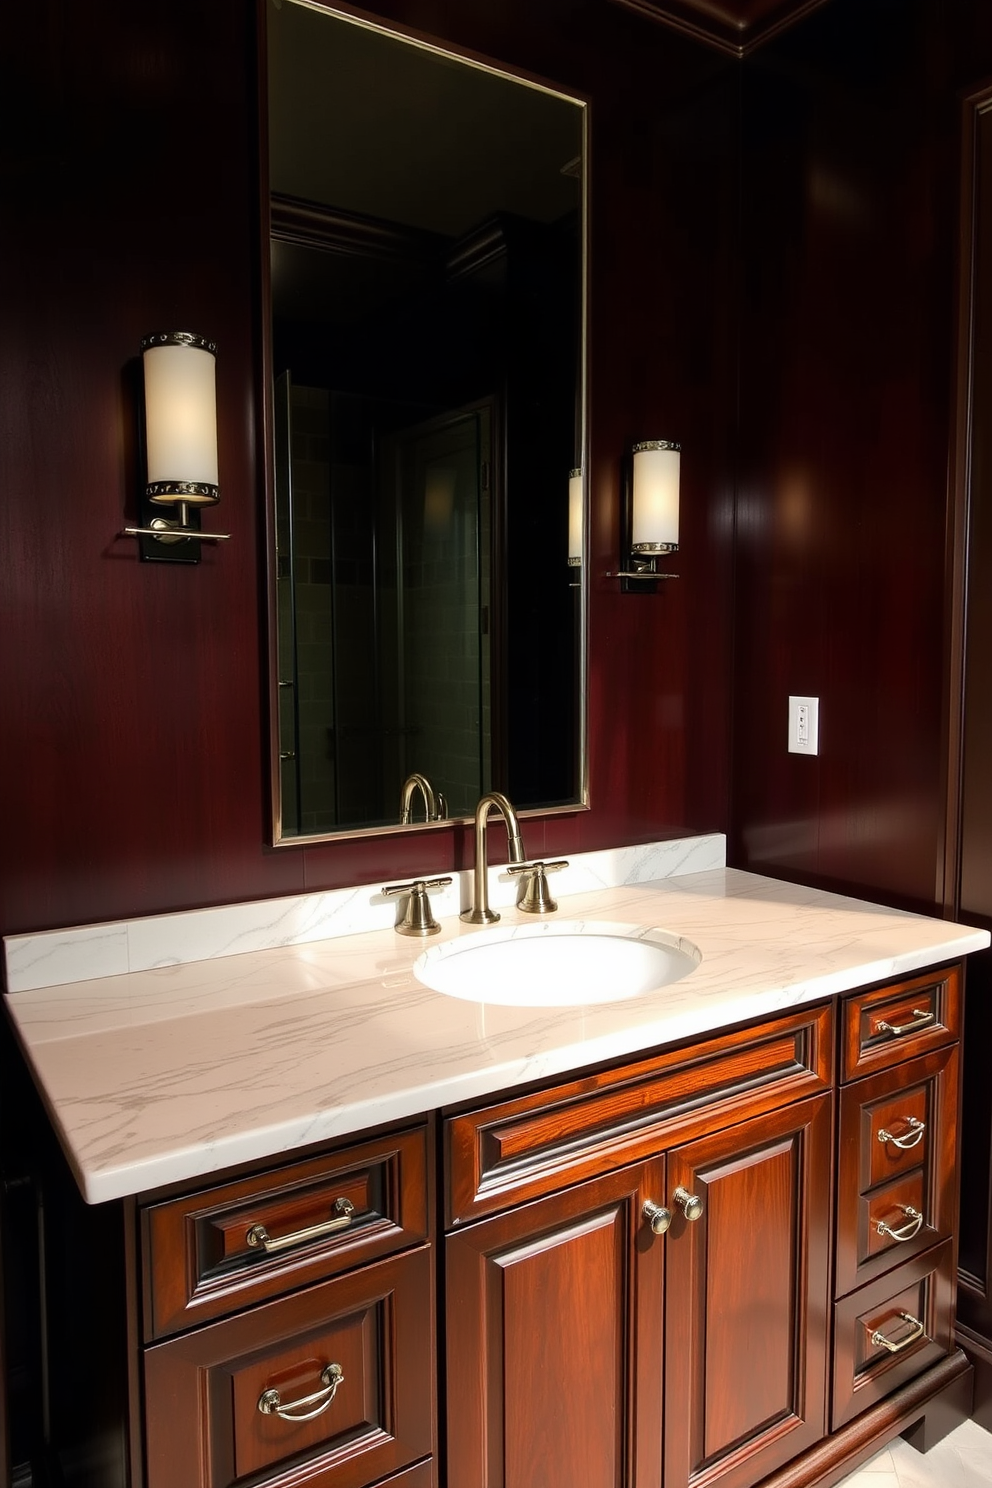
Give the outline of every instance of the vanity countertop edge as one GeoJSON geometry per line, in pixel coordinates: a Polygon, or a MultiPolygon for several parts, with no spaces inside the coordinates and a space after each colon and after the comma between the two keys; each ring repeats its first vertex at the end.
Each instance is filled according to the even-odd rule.
{"type": "MultiPolygon", "coordinates": [[[[9,994],[5,1000],[14,1028],[83,1196],[93,1204],[203,1177],[236,1164],[279,1158],[301,1147],[692,1038],[965,956],[990,944],[989,932],[731,869],[722,868],[574,895],[561,901],[556,919],[654,926],[696,943],[703,960],[685,980],[629,1000],[581,1006],[528,1008],[475,1003],[433,992],[415,978],[412,965],[425,947],[479,932],[452,916],[441,920],[441,934],[424,943],[381,930],[9,994]]],[[[506,908],[503,925],[528,924],[534,917],[506,908]]]]}

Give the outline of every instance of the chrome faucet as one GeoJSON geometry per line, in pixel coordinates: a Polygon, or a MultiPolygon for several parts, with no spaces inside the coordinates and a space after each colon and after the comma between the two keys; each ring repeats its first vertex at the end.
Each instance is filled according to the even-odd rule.
{"type": "Polygon", "coordinates": [[[510,862],[515,864],[525,862],[525,856],[518,817],[509,799],[502,792],[492,791],[481,796],[476,808],[475,826],[474,906],[460,913],[461,920],[474,924],[488,924],[499,920],[500,915],[489,907],[488,889],[486,827],[490,811],[494,807],[503,815],[508,837],[510,862]]]}
{"type": "Polygon", "coordinates": [[[402,826],[412,822],[412,804],[414,793],[419,790],[423,798],[425,809],[425,820],[429,822],[442,820],[446,809],[443,795],[434,791],[428,778],[423,774],[416,772],[408,776],[402,787],[400,821],[402,826]]]}

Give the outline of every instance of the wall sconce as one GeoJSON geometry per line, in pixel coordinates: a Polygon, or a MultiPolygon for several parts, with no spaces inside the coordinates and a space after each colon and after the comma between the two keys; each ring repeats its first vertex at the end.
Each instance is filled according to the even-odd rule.
{"type": "Polygon", "coordinates": [[[657,566],[658,559],[679,550],[679,529],[680,444],[667,440],[649,440],[633,444],[626,469],[626,485],[622,516],[621,561],[624,566],[615,576],[621,578],[621,592],[655,593],[655,580],[675,578],[679,575],[660,571],[657,566]]]}
{"type": "Polygon", "coordinates": [[[567,561],[570,568],[580,568],[583,560],[583,535],[584,519],[583,480],[581,467],[570,471],[568,490],[568,556],[567,561]]]}
{"type": "Polygon", "coordinates": [[[186,331],[147,336],[141,342],[144,379],[144,433],[146,484],[139,500],[139,526],[123,528],[123,535],[139,538],[144,560],[187,563],[199,563],[201,542],[227,540],[231,534],[201,532],[198,509],[219,501],[215,380],[216,344],[186,331]],[[162,507],[174,508],[174,516],[163,516],[162,507]]]}

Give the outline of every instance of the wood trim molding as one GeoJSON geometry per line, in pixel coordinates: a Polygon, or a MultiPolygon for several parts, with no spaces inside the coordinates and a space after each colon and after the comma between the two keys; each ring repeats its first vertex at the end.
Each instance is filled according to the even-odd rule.
{"type": "Polygon", "coordinates": [[[948,596],[945,627],[946,702],[942,746],[945,788],[942,855],[938,858],[936,896],[949,918],[960,913],[960,872],[966,644],[966,619],[971,481],[972,393],[974,353],[974,284],[976,253],[976,195],[977,135],[981,116],[992,107],[992,81],[963,99],[960,140],[959,233],[957,276],[957,312],[945,534],[945,580],[948,596]]]}
{"type": "Polygon", "coordinates": [[[955,1331],[958,1345],[973,1362],[976,1358],[986,1365],[992,1366],[992,1346],[988,1340],[970,1328],[958,1322],[955,1331]]]}
{"type": "Polygon", "coordinates": [[[445,259],[445,276],[450,281],[469,276],[501,258],[506,256],[508,247],[504,223],[500,217],[494,217],[485,221],[456,242],[450,249],[445,259]]]}
{"type": "Polygon", "coordinates": [[[827,0],[611,0],[615,4],[621,5],[735,56],[742,57],[773,36],[785,30],[822,5],[827,0]]]}
{"type": "Polygon", "coordinates": [[[435,265],[450,280],[473,274],[507,253],[506,223],[501,215],[490,218],[459,239],[381,219],[350,213],[318,202],[272,193],[270,209],[271,235],[274,239],[343,256],[435,265]]]}
{"type": "Polygon", "coordinates": [[[344,212],[320,203],[273,193],[271,199],[271,234],[280,240],[343,255],[428,263],[439,262],[451,241],[442,235],[363,215],[344,212]]]}

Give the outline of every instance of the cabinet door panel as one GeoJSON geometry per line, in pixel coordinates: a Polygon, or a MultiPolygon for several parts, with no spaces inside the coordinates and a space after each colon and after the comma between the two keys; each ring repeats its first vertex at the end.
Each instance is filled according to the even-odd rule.
{"type": "Polygon", "coordinates": [[[664,1192],[664,1161],[651,1160],[456,1232],[447,1239],[449,1436],[448,1477],[459,1488],[570,1488],[657,1488],[661,1470],[660,1386],[662,1355],[664,1237],[654,1235],[642,1217],[643,1204],[664,1192]]]}
{"type": "Polygon", "coordinates": [[[676,1218],[667,1237],[668,1326],[665,1367],[665,1488],[683,1488],[719,1476],[721,1488],[739,1488],[754,1482],[820,1438],[824,1428],[830,1209],[831,1098],[825,1095],[752,1120],[669,1154],[669,1196],[676,1218]],[[671,1199],[677,1186],[703,1199],[702,1217],[690,1224],[671,1199]]]}

